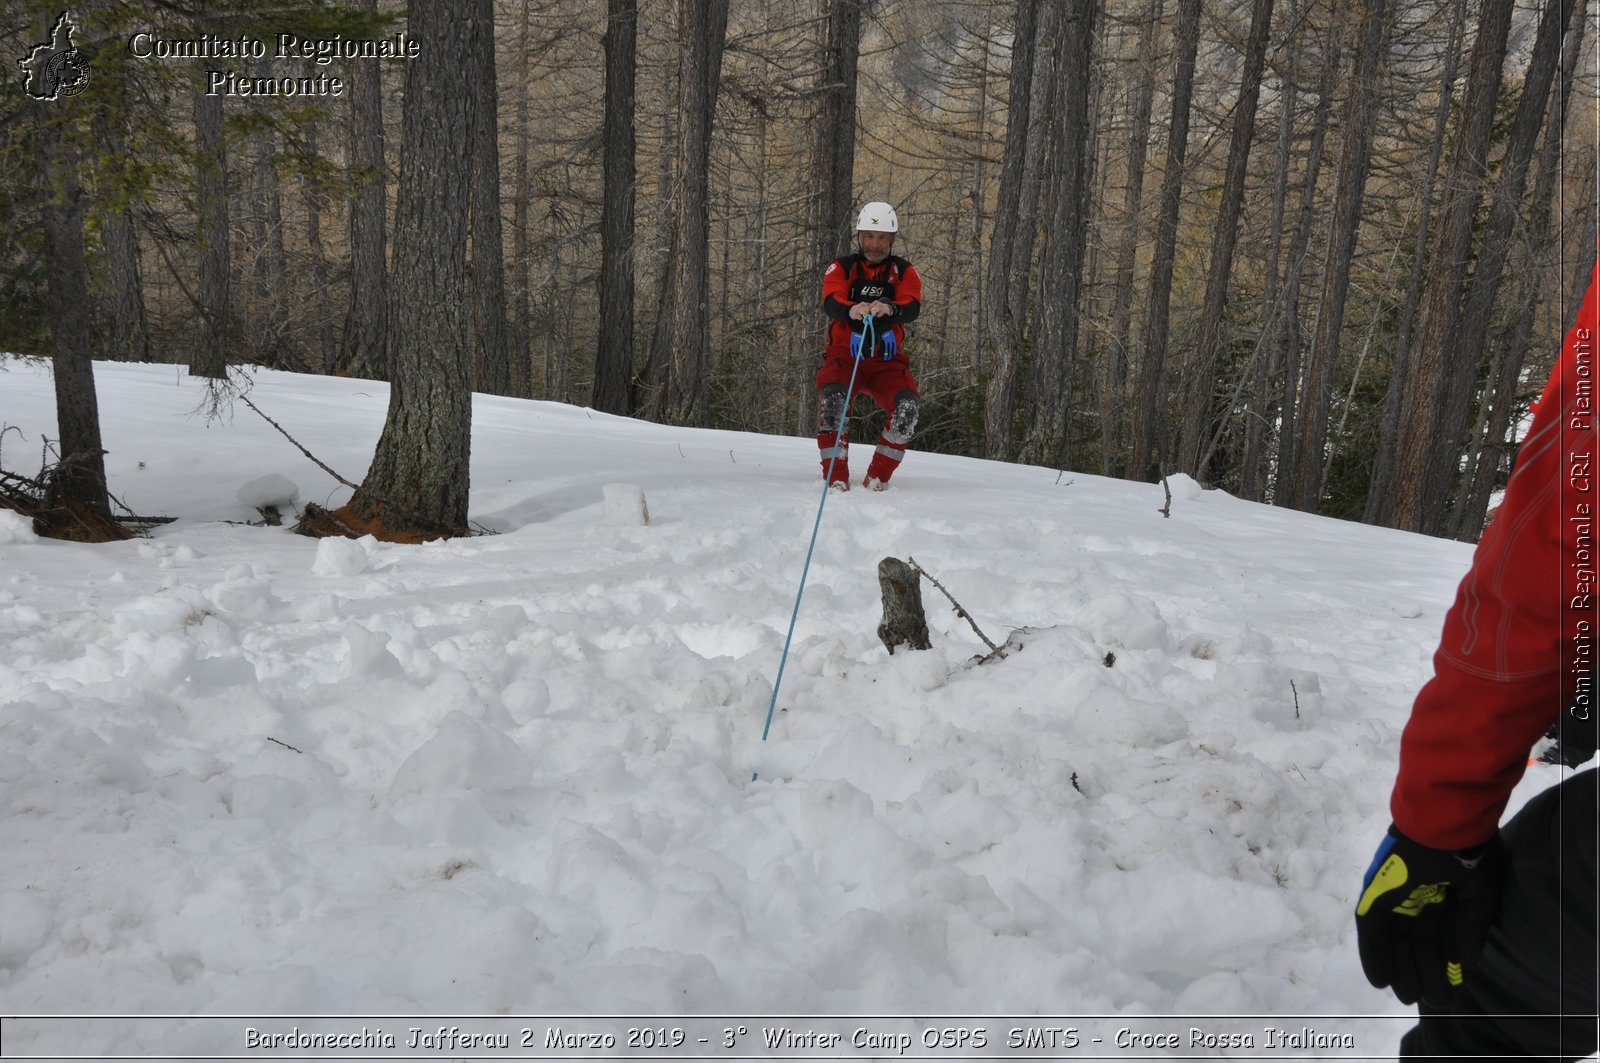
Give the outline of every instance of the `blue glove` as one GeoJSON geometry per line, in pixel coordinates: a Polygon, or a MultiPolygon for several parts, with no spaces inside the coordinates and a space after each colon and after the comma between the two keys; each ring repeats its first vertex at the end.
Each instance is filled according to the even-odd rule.
{"type": "Polygon", "coordinates": [[[895,334],[891,329],[884,332],[880,339],[880,345],[883,360],[887,361],[893,359],[897,352],[897,345],[895,334]]]}
{"type": "Polygon", "coordinates": [[[851,335],[850,350],[853,357],[859,360],[869,353],[873,345],[867,341],[867,337],[875,335],[874,319],[873,315],[867,314],[861,319],[863,327],[860,331],[853,331],[851,335]]]}
{"type": "Polygon", "coordinates": [[[1391,987],[1400,1002],[1410,1004],[1420,999],[1438,1008],[1446,1005],[1453,991],[1465,983],[1484,944],[1497,902],[1505,851],[1498,835],[1477,849],[1456,852],[1422,846],[1391,826],[1365,875],[1362,894],[1355,913],[1360,961],[1370,983],[1379,988],[1391,987]]]}

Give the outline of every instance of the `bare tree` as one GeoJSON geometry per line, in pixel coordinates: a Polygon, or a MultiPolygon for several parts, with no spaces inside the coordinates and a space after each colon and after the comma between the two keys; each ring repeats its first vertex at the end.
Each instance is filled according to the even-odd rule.
{"type": "Polygon", "coordinates": [[[469,0],[465,7],[471,28],[473,56],[471,68],[479,73],[470,83],[474,94],[470,153],[472,178],[470,294],[473,308],[472,324],[475,376],[479,390],[500,395],[509,393],[509,381],[500,186],[499,139],[493,0],[469,0]]]}
{"type": "MultiPolygon", "coordinates": [[[[357,181],[349,203],[350,301],[345,321],[339,362],[341,371],[352,376],[380,379],[388,378],[386,322],[386,248],[387,170],[385,158],[380,59],[354,59],[350,76],[349,141],[352,167],[357,181]]],[[[353,0],[357,7],[364,12],[376,12],[377,0],[353,0]]]]}
{"type": "Polygon", "coordinates": [[[608,0],[608,19],[604,42],[606,61],[602,242],[599,344],[596,360],[592,403],[596,409],[617,414],[631,413],[629,383],[633,365],[634,299],[635,144],[637,0],[608,0]]]}
{"type": "Polygon", "coordinates": [[[1418,224],[1408,281],[1395,341],[1390,380],[1380,417],[1378,448],[1370,481],[1363,520],[1373,524],[1388,519],[1390,481],[1398,435],[1400,405],[1405,383],[1416,314],[1421,297],[1438,172],[1446,144],[1447,124],[1455,102],[1454,87],[1462,50],[1467,0],[1454,0],[1436,109],[1425,174],[1417,193],[1418,224]]]}
{"type": "Polygon", "coordinates": [[[1362,204],[1369,172],[1379,79],[1386,59],[1392,7],[1389,0],[1367,0],[1357,9],[1360,31],[1354,79],[1344,114],[1344,140],[1341,151],[1338,183],[1315,334],[1302,385],[1295,475],[1287,494],[1295,507],[1313,512],[1320,502],[1325,476],[1325,449],[1334,369],[1338,355],[1350,275],[1362,217],[1362,204]]]}
{"type": "MultiPolygon", "coordinates": [[[[287,254],[284,236],[281,185],[277,168],[273,105],[265,96],[250,101],[253,122],[247,141],[246,215],[249,288],[247,305],[255,360],[272,367],[289,370],[303,370],[302,353],[288,335],[289,314],[286,299],[287,254]]],[[[273,73],[270,59],[256,68],[256,75],[266,77],[273,73]]]]}
{"type": "MultiPolygon", "coordinates": [[[[1483,525],[1492,492],[1502,476],[1509,474],[1506,459],[1512,447],[1508,439],[1519,404],[1519,383],[1526,354],[1531,347],[1535,314],[1542,295],[1544,272],[1536,267],[1539,257],[1552,242],[1552,202],[1562,169],[1559,163],[1567,128],[1568,106],[1587,25],[1587,0],[1577,0],[1571,7],[1560,64],[1557,94],[1550,107],[1539,157],[1538,175],[1524,234],[1517,243],[1527,267],[1513,273],[1517,281],[1510,317],[1495,333],[1491,346],[1493,372],[1489,375],[1489,393],[1480,405],[1479,424],[1452,519],[1451,535],[1471,539],[1483,525]]],[[[1585,196],[1585,210],[1593,211],[1592,197],[1585,196]]],[[[1592,248],[1592,238],[1579,245],[1592,248]]],[[[1523,115],[1519,102],[1518,119],[1523,115]]]]}
{"type": "MultiPolygon", "coordinates": [[[[1546,0],[1519,100],[1491,196],[1490,211],[1463,310],[1459,357],[1462,364],[1477,366],[1483,362],[1494,310],[1526,191],[1528,173],[1544,121],[1550,85],[1556,70],[1575,0],[1546,0]]],[[[1448,487],[1455,476],[1478,375],[1451,374],[1444,387],[1444,407],[1440,412],[1440,445],[1430,480],[1448,487]]],[[[1470,462],[1459,491],[1448,531],[1476,540],[1484,514],[1469,512],[1465,484],[1471,482],[1470,462]]],[[[1511,393],[1495,395],[1486,389],[1479,407],[1486,408],[1494,402],[1510,402],[1511,393]]],[[[1497,365],[1489,366],[1488,379],[1493,383],[1500,376],[1497,365]]],[[[1514,392],[1514,376],[1509,385],[1514,392]]]]}
{"type": "Polygon", "coordinates": [[[1029,133],[1034,109],[1032,95],[1035,55],[1039,50],[1039,13],[1044,0],[1016,0],[1005,146],[997,204],[990,237],[986,279],[988,335],[995,352],[987,393],[985,412],[985,455],[995,459],[1005,459],[1010,448],[1018,362],[1022,342],[1021,327],[1023,307],[1014,305],[1019,295],[1011,283],[1014,261],[1021,249],[1022,198],[1027,175],[1026,168],[1029,133]]]}
{"type": "Polygon", "coordinates": [[[675,166],[670,284],[664,286],[662,308],[666,324],[657,330],[657,338],[667,346],[654,355],[666,371],[665,385],[657,395],[657,408],[661,417],[683,423],[706,423],[708,418],[709,302],[709,156],[728,15],[728,0],[676,0],[680,40],[679,113],[681,124],[675,166]]]}
{"type": "Polygon", "coordinates": [[[1170,334],[1170,305],[1177,234],[1182,191],[1201,10],[1200,0],[1180,0],[1173,64],[1173,85],[1167,156],[1164,167],[1146,334],[1138,369],[1131,458],[1127,472],[1135,478],[1149,479],[1160,474],[1151,466],[1156,451],[1160,448],[1164,419],[1161,412],[1170,334]]]}
{"type": "Polygon", "coordinates": [[[1344,21],[1337,19],[1327,32],[1312,131],[1309,139],[1296,228],[1287,259],[1286,274],[1277,305],[1281,308],[1271,315],[1268,327],[1277,329],[1277,336],[1268,341],[1275,345],[1269,377],[1279,382],[1278,419],[1277,478],[1273,485],[1272,500],[1276,506],[1293,506],[1295,497],[1294,483],[1298,464],[1298,424],[1301,369],[1300,297],[1304,264],[1309,252],[1319,196],[1319,183],[1337,79],[1342,70],[1344,21]]]}
{"type": "Polygon", "coordinates": [[[1023,460],[1064,463],[1069,460],[1071,393],[1080,329],[1080,300],[1083,289],[1083,265],[1088,233],[1090,169],[1094,140],[1090,117],[1092,61],[1099,0],[1061,0],[1055,45],[1058,50],[1059,77],[1051,120],[1056,162],[1051,237],[1044,250],[1031,362],[1029,403],[1031,427],[1022,447],[1023,460]]]}
{"type": "Polygon", "coordinates": [[[813,162],[813,227],[815,235],[815,261],[828,262],[849,244],[856,133],[857,71],[864,0],[825,0],[826,28],[818,80],[818,101],[813,162]]]}
{"type": "Polygon", "coordinates": [[[1488,146],[1501,79],[1514,0],[1483,0],[1462,109],[1462,118],[1445,183],[1446,196],[1438,232],[1431,250],[1429,272],[1414,357],[1408,366],[1396,451],[1393,526],[1412,531],[1435,530],[1442,519],[1447,485],[1438,483],[1432,474],[1437,467],[1437,448],[1453,443],[1442,438],[1441,410],[1447,376],[1455,372],[1475,374],[1477,367],[1457,361],[1461,293],[1469,265],[1473,226],[1487,168],[1488,146]]]}
{"type": "Polygon", "coordinates": [[[472,354],[468,336],[466,266],[470,205],[469,169],[461,164],[470,151],[474,94],[459,90],[472,53],[471,37],[458,31],[456,6],[449,0],[410,0],[409,33],[431,44],[408,63],[388,318],[393,377],[386,421],[367,475],[341,514],[347,526],[369,531],[381,538],[436,537],[466,532],[470,473],[472,354]]]}
{"type": "Polygon", "coordinates": [[[1134,277],[1141,229],[1152,110],[1156,80],[1152,73],[1164,0],[1147,0],[1135,60],[1130,70],[1134,100],[1127,133],[1126,178],[1123,190],[1121,218],[1114,257],[1110,319],[1111,336],[1102,389],[1108,400],[1102,415],[1102,475],[1119,475],[1126,456],[1123,448],[1127,401],[1127,380],[1132,342],[1134,277]]]}
{"type": "Polygon", "coordinates": [[[77,174],[77,159],[64,128],[64,115],[41,120],[42,132],[44,258],[48,282],[48,309],[51,334],[60,460],[52,477],[53,502],[84,511],[102,527],[112,527],[93,370],[83,209],[77,174]]]}
{"type": "Polygon", "coordinates": [[[202,85],[194,94],[195,154],[200,264],[197,290],[199,320],[188,366],[194,375],[220,380],[226,377],[230,306],[230,246],[227,165],[223,136],[223,96],[208,94],[202,85]]]}
{"type": "Polygon", "coordinates": [[[1187,391],[1181,440],[1177,457],[1178,466],[1199,480],[1206,477],[1204,445],[1210,427],[1218,345],[1233,262],[1239,216],[1243,206],[1246,178],[1274,0],[1253,0],[1250,32],[1246,45],[1238,100],[1234,110],[1227,166],[1212,241],[1206,287],[1197,330],[1192,372],[1187,391]]]}

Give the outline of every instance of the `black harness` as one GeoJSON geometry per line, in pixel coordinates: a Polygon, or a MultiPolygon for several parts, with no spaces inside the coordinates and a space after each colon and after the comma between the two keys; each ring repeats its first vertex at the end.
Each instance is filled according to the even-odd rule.
{"type": "MultiPolygon", "coordinates": [[[[858,252],[839,258],[838,263],[845,269],[851,303],[879,301],[890,302],[894,300],[897,278],[904,275],[910,265],[906,259],[891,255],[878,267],[874,269],[867,264],[864,257],[858,252]],[[882,274],[868,276],[867,269],[872,269],[872,274],[882,274]]],[[[853,327],[859,331],[859,325],[853,327]]]]}

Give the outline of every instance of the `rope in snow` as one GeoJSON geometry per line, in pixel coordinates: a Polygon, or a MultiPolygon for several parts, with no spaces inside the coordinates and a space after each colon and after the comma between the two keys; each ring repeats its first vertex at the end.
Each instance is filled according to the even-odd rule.
{"type": "MultiPolygon", "coordinates": [[[[779,691],[796,624],[805,585],[827,499],[830,492],[834,468],[837,462],[840,442],[843,433],[857,372],[861,361],[873,349],[875,327],[873,315],[863,316],[862,342],[854,361],[845,399],[834,434],[834,450],[829,462],[821,497],[784,645],[762,736],[763,744],[767,739],[774,715],[779,691]]],[[[752,782],[756,780],[758,773],[752,772],[752,782]]]]}

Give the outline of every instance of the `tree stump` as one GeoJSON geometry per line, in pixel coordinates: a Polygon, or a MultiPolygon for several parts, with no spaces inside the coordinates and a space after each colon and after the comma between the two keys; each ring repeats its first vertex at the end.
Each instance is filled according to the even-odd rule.
{"type": "Polygon", "coordinates": [[[926,650],[931,648],[920,590],[920,572],[898,558],[886,557],[877,565],[882,597],[882,619],[877,629],[878,636],[892,655],[898,646],[907,645],[916,650],[926,650]]]}

